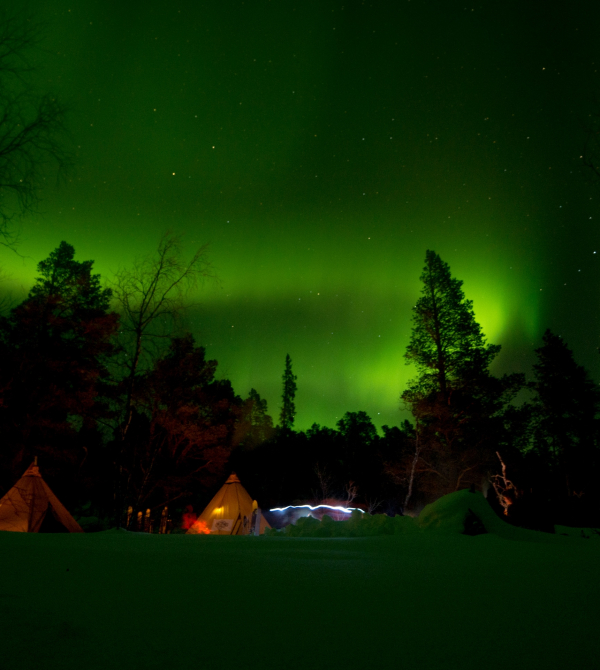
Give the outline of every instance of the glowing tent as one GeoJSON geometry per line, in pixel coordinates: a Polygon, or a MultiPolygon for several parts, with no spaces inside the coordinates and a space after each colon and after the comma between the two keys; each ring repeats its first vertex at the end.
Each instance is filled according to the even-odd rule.
{"type": "Polygon", "coordinates": [[[261,513],[256,504],[242,485],[236,474],[232,473],[224,484],[186,533],[191,534],[208,533],[218,535],[238,535],[261,534],[270,526],[261,513]]]}
{"type": "Polygon", "coordinates": [[[0,500],[0,530],[20,532],[83,532],[83,530],[57,498],[43,479],[39,471],[36,458],[18,481],[0,500]]]}

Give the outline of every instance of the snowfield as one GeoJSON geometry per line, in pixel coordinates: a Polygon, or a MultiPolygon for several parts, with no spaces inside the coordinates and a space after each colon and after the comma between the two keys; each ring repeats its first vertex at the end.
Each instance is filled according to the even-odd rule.
{"type": "Polygon", "coordinates": [[[600,669],[600,540],[520,531],[515,539],[492,532],[471,537],[457,532],[455,510],[473,502],[461,492],[439,506],[438,524],[432,524],[430,508],[428,528],[391,535],[367,537],[231,537],[141,534],[115,530],[92,534],[33,534],[0,532],[0,564],[4,578],[0,587],[1,670],[174,669],[182,668],[263,670],[274,669],[451,669],[600,669]]]}

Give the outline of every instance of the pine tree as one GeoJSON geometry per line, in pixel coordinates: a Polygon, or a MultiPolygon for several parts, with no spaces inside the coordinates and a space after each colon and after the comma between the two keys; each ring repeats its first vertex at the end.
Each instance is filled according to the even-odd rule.
{"type": "Polygon", "coordinates": [[[66,313],[73,314],[78,311],[88,310],[104,312],[109,308],[112,293],[111,289],[101,289],[100,275],[92,275],[93,261],[74,261],[75,250],[71,245],[63,241],[47,258],[38,264],[38,271],[41,276],[36,279],[35,284],[29,295],[30,300],[46,303],[52,300],[53,296],[60,296],[62,318],[66,313]]]}
{"type": "Polygon", "coordinates": [[[268,413],[267,400],[261,398],[260,394],[253,388],[249,391],[249,397],[245,400],[241,409],[241,416],[236,427],[236,434],[235,443],[240,445],[245,449],[251,450],[262,444],[273,436],[273,423],[272,418],[268,413]]]}
{"type": "Polygon", "coordinates": [[[124,459],[124,480],[128,486],[123,491],[124,504],[132,506],[134,513],[149,506],[156,508],[166,504],[169,500],[189,495],[190,491],[212,484],[221,476],[231,450],[236,421],[239,416],[241,400],[235,396],[227,380],[214,380],[217,360],[207,360],[204,347],[197,346],[192,335],[188,334],[180,338],[172,338],[168,350],[144,376],[133,398],[136,423],[125,444],[124,459]]]}
{"type": "Polygon", "coordinates": [[[296,413],[294,401],[295,395],[297,388],[296,381],[297,377],[292,372],[292,364],[290,355],[288,353],[286,357],[284,373],[282,377],[283,383],[282,405],[280,415],[280,421],[281,427],[285,430],[292,430],[296,413]]]}
{"type": "Polygon", "coordinates": [[[113,339],[119,323],[117,314],[108,312],[111,292],[101,287],[99,275],[92,274],[93,261],[74,261],[74,248],[63,241],[38,267],[39,275],[27,299],[0,320],[0,342],[3,364],[0,374],[0,387],[4,392],[0,412],[0,426],[12,453],[12,467],[18,471],[35,455],[45,453],[53,460],[68,460],[72,462],[86,458],[85,449],[76,455],[77,432],[93,429],[99,418],[106,418],[106,407],[99,399],[108,382],[107,360],[114,351],[113,339]]]}
{"type": "Polygon", "coordinates": [[[596,439],[598,428],[597,414],[600,408],[600,395],[597,385],[593,382],[584,368],[576,363],[572,352],[563,339],[547,329],[543,337],[543,346],[535,350],[539,361],[534,366],[534,380],[528,387],[535,392],[532,402],[533,422],[533,450],[545,460],[562,495],[573,496],[587,495],[596,487],[595,472],[599,460],[596,439]]]}
{"type": "Polygon", "coordinates": [[[466,384],[486,370],[500,350],[500,345],[487,345],[480,326],[475,319],[472,301],[466,299],[462,289],[463,282],[451,276],[449,267],[435,252],[427,250],[426,255],[426,264],[420,279],[423,283],[422,295],[413,309],[413,328],[410,341],[405,356],[407,363],[414,363],[419,374],[402,397],[410,403],[413,391],[419,396],[433,392],[439,392],[445,402],[449,401],[451,391],[459,386],[466,384]]]}
{"type": "Polygon", "coordinates": [[[413,309],[413,329],[405,357],[408,364],[415,364],[418,374],[401,397],[409,405],[418,425],[419,462],[416,468],[424,487],[434,494],[452,491],[473,483],[479,484],[490,463],[502,431],[501,412],[523,383],[522,375],[512,375],[497,379],[489,373],[489,366],[500,350],[500,346],[487,344],[480,325],[475,319],[472,301],[466,299],[462,287],[463,282],[452,277],[449,266],[434,252],[427,250],[424,269],[420,278],[423,283],[422,295],[413,309]]]}
{"type": "Polygon", "coordinates": [[[379,455],[377,430],[368,414],[362,410],[358,412],[347,412],[337,423],[339,438],[337,442],[340,448],[337,460],[336,469],[341,478],[347,493],[350,497],[350,490],[354,487],[364,501],[369,500],[373,501],[382,491],[381,475],[383,467],[379,455]]]}

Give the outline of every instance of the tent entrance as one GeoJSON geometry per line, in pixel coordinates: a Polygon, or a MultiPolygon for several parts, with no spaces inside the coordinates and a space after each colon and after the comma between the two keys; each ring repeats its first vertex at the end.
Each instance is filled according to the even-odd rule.
{"type": "Polygon", "coordinates": [[[49,504],[43,520],[38,532],[45,533],[68,533],[69,531],[56,517],[55,513],[51,505],[49,504]]]}

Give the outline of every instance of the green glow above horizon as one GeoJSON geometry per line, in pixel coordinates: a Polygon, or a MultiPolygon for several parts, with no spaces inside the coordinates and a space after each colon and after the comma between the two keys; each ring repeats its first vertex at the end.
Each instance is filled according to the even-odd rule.
{"type": "Polygon", "coordinates": [[[493,372],[528,371],[545,327],[560,331],[596,377],[599,325],[596,306],[600,275],[592,250],[600,246],[595,226],[598,205],[579,167],[581,118],[588,112],[586,93],[597,84],[592,15],[600,14],[600,5],[590,8],[583,21],[580,8],[567,8],[564,22],[579,26],[577,33],[550,26],[540,33],[536,9],[512,5],[500,16],[489,6],[470,13],[454,0],[429,6],[416,4],[369,6],[310,0],[298,7],[257,1],[251,7],[227,0],[205,7],[185,0],[175,8],[153,2],[142,12],[126,6],[120,14],[107,13],[102,3],[33,0],[32,10],[50,25],[40,82],[71,102],[70,128],[77,148],[77,173],[61,189],[47,191],[42,213],[25,219],[19,257],[4,251],[5,289],[19,299],[32,287],[36,265],[64,240],[75,246],[78,260],[94,259],[96,271],[108,280],[117,269],[154,250],[161,232],[169,228],[184,235],[190,252],[206,242],[219,282],[207,281],[193,299],[202,303],[190,312],[189,327],[242,397],[256,387],[277,421],[285,354],[290,353],[298,381],[296,426],[333,425],[347,411],[367,411],[377,426],[398,424],[406,415],[399,411],[400,393],[414,372],[403,360],[426,249],[436,250],[459,279],[489,342],[503,345],[493,372]]]}
{"type": "MultiPolygon", "coordinates": [[[[289,243],[289,237],[275,233],[276,248],[261,245],[248,236],[233,255],[222,235],[211,241],[210,255],[220,281],[208,281],[193,298],[202,304],[190,314],[189,325],[209,355],[219,361],[219,376],[230,378],[237,393],[245,397],[253,386],[269,401],[269,410],[276,422],[279,411],[281,376],[286,353],[290,353],[298,380],[296,427],[305,429],[314,422],[333,427],[346,411],[366,410],[376,425],[396,425],[409,415],[400,409],[400,394],[415,371],[402,358],[411,328],[411,309],[422,288],[419,279],[423,265],[425,248],[434,247],[450,265],[454,275],[464,280],[465,296],[473,301],[476,315],[489,342],[503,344],[508,331],[520,332],[528,339],[536,339],[539,326],[539,296],[525,274],[500,256],[493,264],[451,249],[448,244],[432,245],[430,233],[413,235],[407,262],[398,268],[395,259],[402,256],[403,238],[393,248],[373,236],[360,239],[358,233],[341,240],[307,223],[295,226],[304,231],[295,238],[287,257],[277,252],[278,244],[289,243]],[[335,262],[326,263],[328,255],[335,257],[335,262]]],[[[64,237],[71,242],[70,229],[56,224],[50,228],[59,235],[51,242],[49,233],[26,242],[23,251],[32,257],[19,264],[16,275],[23,286],[33,282],[36,264],[64,237]]],[[[95,259],[95,269],[107,280],[115,269],[133,259],[134,253],[114,253],[110,246],[104,254],[94,253],[93,241],[81,236],[82,243],[76,246],[77,259],[95,259]]],[[[157,240],[157,232],[135,247],[138,254],[151,253],[157,240]]],[[[511,368],[510,364],[500,365],[500,372],[511,368]]]]}

